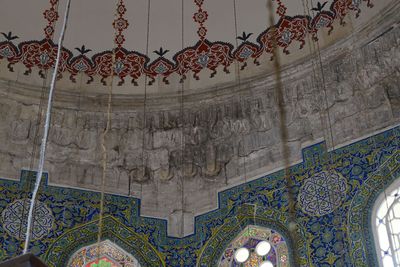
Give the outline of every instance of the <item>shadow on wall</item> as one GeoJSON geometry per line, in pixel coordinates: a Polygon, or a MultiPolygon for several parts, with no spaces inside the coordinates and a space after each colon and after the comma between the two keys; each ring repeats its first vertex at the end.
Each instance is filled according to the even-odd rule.
{"type": "MultiPolygon", "coordinates": [[[[368,212],[373,204],[372,197],[399,175],[400,126],[327,153],[324,142],[303,149],[303,161],[291,167],[289,171],[295,187],[297,229],[301,238],[298,245],[301,266],[368,266],[372,262],[377,262],[374,252],[368,212]]],[[[292,245],[287,233],[288,225],[286,188],[282,170],[250,182],[231,188],[219,193],[219,208],[195,217],[195,233],[180,239],[167,236],[167,221],[140,216],[140,199],[107,194],[105,200],[105,213],[103,236],[135,257],[142,266],[215,266],[227,245],[248,225],[258,225],[277,230],[288,242],[290,259],[292,245]]],[[[30,251],[41,258],[50,266],[64,266],[75,252],[85,246],[95,243],[97,237],[100,194],[96,192],[44,185],[39,193],[36,218],[34,224],[30,251]]],[[[0,259],[8,259],[21,254],[27,213],[24,200],[30,196],[35,173],[30,171],[22,171],[21,182],[0,179],[1,198],[0,203],[1,222],[0,233],[0,259]]]]}

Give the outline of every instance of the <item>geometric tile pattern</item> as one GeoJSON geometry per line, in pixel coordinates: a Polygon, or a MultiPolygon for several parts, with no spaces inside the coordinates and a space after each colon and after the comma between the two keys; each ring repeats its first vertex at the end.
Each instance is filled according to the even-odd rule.
{"type": "Polygon", "coordinates": [[[316,174],[305,180],[303,185],[300,189],[298,200],[301,209],[306,213],[312,216],[322,216],[330,213],[340,206],[346,195],[346,191],[347,187],[345,178],[340,174],[334,171],[324,171],[316,174]]]}
{"type": "Polygon", "coordinates": [[[277,232],[270,229],[252,226],[249,226],[242,231],[239,235],[225,250],[221,258],[218,267],[232,267],[241,266],[234,260],[234,254],[237,249],[244,247],[250,250],[251,255],[244,265],[246,267],[259,266],[263,261],[268,260],[275,266],[280,267],[288,267],[288,247],[283,237],[277,232]],[[261,241],[267,241],[271,246],[271,250],[264,256],[257,255],[254,251],[261,241]]]}
{"type": "MultiPolygon", "coordinates": [[[[327,153],[324,142],[302,149],[303,161],[290,167],[289,171],[292,182],[295,199],[300,200],[300,192],[304,192],[310,178],[321,177],[344,180],[347,186],[338,186],[336,192],[346,192],[340,198],[341,204],[330,205],[329,214],[314,208],[314,214],[304,211],[299,201],[296,204],[295,215],[297,226],[297,244],[293,244],[289,234],[288,205],[285,174],[282,170],[225,190],[218,194],[218,208],[195,217],[195,229],[193,234],[182,238],[168,237],[167,232],[167,224],[165,220],[140,216],[140,199],[122,196],[105,194],[105,214],[102,236],[136,258],[141,266],[198,266],[202,267],[217,266],[225,250],[240,234],[249,225],[264,227],[279,232],[287,243],[289,261],[293,260],[293,248],[297,247],[299,266],[377,266],[374,244],[370,227],[371,219],[369,212],[372,208],[377,195],[395,179],[400,177],[400,126],[334,150],[327,153]]],[[[37,199],[46,205],[54,217],[53,225],[46,235],[31,242],[30,249],[50,266],[65,266],[73,255],[82,248],[97,243],[100,193],[82,190],[47,185],[45,178],[37,199]]],[[[15,201],[28,198],[35,179],[35,172],[22,171],[20,182],[0,179],[0,215],[15,201]]],[[[0,260],[5,260],[22,253],[23,242],[7,231],[2,221],[0,227],[0,260]]]]}
{"type": "Polygon", "coordinates": [[[372,223],[372,216],[372,212],[375,201],[382,192],[391,184],[400,177],[400,151],[396,150],[391,157],[382,157],[380,161],[382,165],[376,172],[372,173],[366,183],[362,185],[355,196],[353,201],[350,206],[349,230],[348,230],[351,236],[350,245],[352,248],[350,255],[354,263],[358,266],[365,267],[370,266],[368,262],[376,262],[376,266],[378,266],[375,244],[372,233],[372,227],[376,227],[376,225],[372,223]]]}
{"type": "MultiPolygon", "coordinates": [[[[20,240],[24,240],[26,235],[27,222],[28,216],[28,212],[30,204],[30,199],[19,199],[11,203],[3,210],[1,218],[4,230],[10,235],[20,240]]],[[[47,235],[51,229],[55,220],[50,209],[43,202],[37,201],[35,205],[33,216],[34,216],[32,230],[31,235],[31,239],[39,239],[47,235]]]]}
{"type": "Polygon", "coordinates": [[[400,194],[400,180],[398,177],[397,180],[391,185],[389,190],[385,190],[382,196],[384,197],[380,203],[377,201],[376,203],[378,207],[375,214],[375,218],[371,218],[376,221],[372,223],[375,227],[377,240],[375,243],[378,247],[379,257],[384,266],[393,264],[393,261],[397,262],[397,265],[400,265],[400,194]],[[393,190],[391,189],[395,186],[398,186],[393,190]]]}
{"type": "Polygon", "coordinates": [[[137,261],[134,257],[123,250],[108,240],[105,241],[89,246],[83,248],[74,254],[68,264],[69,267],[86,267],[97,266],[124,267],[141,267],[137,261]],[[102,266],[102,261],[104,262],[102,266]]]}
{"type": "MultiPolygon", "coordinates": [[[[140,227],[127,227],[119,220],[114,217],[106,216],[103,221],[104,230],[101,236],[106,240],[112,240],[112,242],[124,251],[128,252],[139,262],[141,266],[166,266],[164,257],[154,246],[154,237],[149,236],[154,225],[142,221],[140,227]]],[[[65,265],[71,258],[74,253],[85,246],[90,246],[97,242],[98,230],[98,219],[95,220],[64,232],[52,241],[43,258],[48,264],[56,267],[65,265]]],[[[135,204],[131,202],[126,202],[126,205],[135,204]]]]}

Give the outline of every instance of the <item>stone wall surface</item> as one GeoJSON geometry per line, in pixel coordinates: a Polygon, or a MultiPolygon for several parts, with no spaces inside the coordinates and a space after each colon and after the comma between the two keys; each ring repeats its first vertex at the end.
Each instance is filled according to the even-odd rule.
{"type": "MultiPolygon", "coordinates": [[[[293,223],[288,214],[288,203],[285,173],[280,170],[219,192],[219,208],[195,217],[195,233],[182,238],[167,236],[167,220],[141,216],[141,201],[137,198],[118,195],[104,194],[105,203],[101,230],[99,220],[101,193],[92,191],[48,185],[48,176],[44,174],[43,183],[37,198],[29,251],[40,257],[49,266],[66,266],[76,252],[86,248],[86,255],[90,258],[97,255],[88,246],[97,245],[98,236],[101,232],[101,240],[108,240],[136,258],[142,266],[202,267],[217,266],[223,256],[232,257],[232,249],[228,245],[242,234],[247,236],[253,232],[245,227],[251,225],[266,227],[263,237],[279,248],[283,240],[288,246],[288,255],[279,254],[281,263],[290,261],[290,266],[364,266],[378,266],[377,257],[380,253],[375,253],[373,234],[373,206],[381,200],[393,182],[398,183],[400,175],[400,125],[328,152],[324,141],[302,149],[302,161],[290,167],[295,203],[296,238],[292,235],[293,223]],[[268,237],[268,228],[277,231],[282,237],[268,237]]],[[[22,254],[26,229],[28,204],[36,172],[23,170],[19,182],[0,178],[0,261],[22,254]]],[[[189,222],[187,214],[176,212],[171,224],[178,224],[179,215],[189,222]]],[[[270,254],[269,259],[274,260],[274,256],[270,254]]],[[[77,259],[83,265],[83,258],[77,259]]]]}
{"type": "MultiPolygon", "coordinates": [[[[205,97],[186,94],[181,108],[178,94],[157,107],[157,97],[149,96],[145,115],[143,107],[137,104],[129,107],[129,96],[124,99],[114,98],[111,122],[111,129],[106,137],[107,163],[106,192],[135,196],[141,199],[141,214],[169,219],[168,233],[173,236],[183,236],[193,232],[193,216],[217,207],[217,193],[221,190],[283,167],[279,114],[276,97],[274,74],[262,78],[224,89],[235,93],[221,93],[217,88],[214,95],[205,97]]],[[[325,138],[330,148],[346,143],[398,123],[400,118],[400,28],[392,26],[396,17],[392,14],[386,18],[386,22],[372,29],[366,28],[334,46],[321,52],[322,71],[317,54],[306,61],[282,70],[288,139],[286,143],[289,149],[291,163],[301,160],[301,147],[325,138]]],[[[93,190],[100,190],[102,174],[102,161],[101,139],[106,123],[106,97],[86,94],[74,95],[61,91],[56,93],[50,130],[45,169],[49,174],[49,183],[93,190]]],[[[41,90],[9,81],[0,81],[0,176],[17,179],[22,168],[36,169],[45,102],[40,105],[41,90]]]]}

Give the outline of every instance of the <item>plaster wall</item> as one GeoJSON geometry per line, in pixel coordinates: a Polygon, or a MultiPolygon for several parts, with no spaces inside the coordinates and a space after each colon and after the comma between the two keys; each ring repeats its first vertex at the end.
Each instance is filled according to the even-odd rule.
{"type": "MultiPolygon", "coordinates": [[[[180,94],[164,97],[150,96],[146,102],[146,114],[143,113],[143,98],[113,95],[112,126],[106,140],[108,151],[108,164],[106,187],[108,192],[141,198],[141,215],[168,219],[168,234],[172,236],[184,236],[193,232],[194,216],[216,208],[218,191],[244,182],[283,167],[282,150],[275,90],[274,73],[264,77],[232,86],[218,88],[213,92],[185,94],[181,111],[180,94]]],[[[282,70],[290,160],[293,164],[301,159],[301,147],[325,138],[329,148],[335,147],[396,124],[400,121],[400,32],[398,20],[399,3],[389,10],[354,32],[352,36],[322,51],[323,75],[317,55],[282,70]]],[[[99,190],[102,176],[101,157],[101,136],[106,124],[106,96],[58,90],[55,97],[45,168],[49,175],[49,183],[69,187],[99,190]]],[[[0,84],[0,176],[18,180],[21,168],[36,169],[43,119],[44,101],[40,106],[42,94],[46,95],[47,87],[39,88],[9,81],[2,80],[0,84]]]]}

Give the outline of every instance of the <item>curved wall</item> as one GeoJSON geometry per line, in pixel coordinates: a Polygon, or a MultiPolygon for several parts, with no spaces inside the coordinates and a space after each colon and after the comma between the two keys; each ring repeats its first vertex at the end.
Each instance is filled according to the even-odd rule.
{"type": "MultiPolygon", "coordinates": [[[[284,172],[278,171],[225,190],[218,194],[218,208],[195,218],[195,230],[193,234],[182,238],[167,236],[167,221],[143,216],[141,212],[142,205],[140,199],[124,196],[105,194],[105,211],[102,230],[102,238],[110,240],[136,258],[144,266],[199,266],[204,267],[215,266],[227,245],[248,225],[263,226],[280,232],[289,243],[289,261],[299,263],[293,266],[377,266],[372,232],[370,226],[372,208],[377,195],[400,175],[400,127],[395,127],[386,131],[353,143],[327,153],[324,142],[302,149],[302,161],[289,168],[296,198],[296,219],[298,234],[296,241],[291,241],[288,230],[290,226],[287,209],[287,194],[284,172]],[[294,259],[295,254],[299,257],[294,259]]],[[[97,243],[100,193],[84,190],[46,185],[47,179],[43,179],[43,185],[38,195],[40,219],[34,219],[33,238],[30,244],[30,251],[41,258],[50,266],[64,266],[75,252],[82,247],[97,243]]],[[[26,223],[27,201],[24,208],[16,204],[28,199],[35,179],[35,172],[22,171],[20,181],[0,180],[0,189],[2,196],[0,200],[0,260],[8,259],[22,253],[26,223]]]]}
{"type": "MultiPolygon", "coordinates": [[[[316,43],[310,41],[318,39],[318,46],[325,48],[348,36],[356,29],[364,26],[374,18],[385,12],[397,0],[360,0],[356,1],[340,0],[329,0],[318,3],[310,0],[294,1],[287,0],[273,1],[273,11],[268,8],[265,0],[256,0],[250,3],[235,2],[230,0],[210,1],[188,1],[184,3],[184,19],[185,31],[183,36],[181,30],[181,2],[172,0],[168,1],[155,0],[150,7],[144,3],[131,3],[123,0],[117,1],[120,7],[117,20],[130,23],[114,24],[121,27],[112,27],[114,2],[103,0],[88,0],[84,2],[72,3],[65,37],[61,63],[59,86],[71,92],[87,91],[99,93],[107,93],[107,86],[112,58],[111,48],[116,46],[115,90],[122,95],[143,95],[144,91],[148,94],[166,95],[177,92],[180,88],[179,81],[183,76],[187,76],[185,90],[190,93],[212,89],[223,84],[234,84],[237,79],[236,74],[239,67],[242,80],[254,78],[272,70],[274,65],[270,60],[272,53],[272,29],[270,25],[270,11],[274,14],[277,32],[273,35],[277,42],[282,64],[288,66],[306,58],[316,43]],[[210,16],[203,17],[203,22],[197,21],[199,9],[210,16]],[[112,35],[116,37],[117,44],[113,44],[112,35]],[[144,86],[146,80],[152,85],[144,86]],[[146,40],[149,36],[148,47],[146,40]]],[[[56,42],[62,23],[62,16],[67,0],[40,0],[34,4],[28,4],[21,0],[3,0],[3,7],[0,13],[0,60],[3,64],[0,73],[1,78],[39,86],[43,84],[42,77],[51,71],[56,55],[56,42]]]]}
{"type": "MultiPolygon", "coordinates": [[[[256,178],[283,167],[278,115],[274,85],[274,74],[255,80],[243,82],[240,86],[228,86],[214,91],[200,92],[184,96],[183,118],[180,113],[180,95],[158,96],[150,95],[146,103],[146,123],[143,122],[143,99],[130,96],[113,95],[112,129],[107,138],[108,155],[107,192],[141,198],[141,215],[168,219],[168,234],[174,236],[186,236],[194,231],[194,216],[213,209],[217,207],[217,193],[224,189],[256,178]]],[[[400,4],[396,3],[351,36],[322,51],[323,80],[317,56],[284,69],[282,75],[283,79],[290,162],[294,163],[301,160],[301,147],[324,139],[329,141],[328,148],[344,144],[398,123],[400,119],[399,69],[400,65],[400,31],[396,23],[400,4]],[[331,130],[333,137],[333,145],[330,141],[331,130]]],[[[58,89],[55,99],[45,167],[49,175],[49,184],[95,190],[100,189],[101,173],[101,157],[100,138],[105,125],[106,96],[83,92],[79,93],[58,89]]],[[[37,131],[40,118],[40,95],[47,90],[3,80],[0,85],[0,141],[0,177],[18,179],[21,168],[35,169],[37,164],[37,152],[41,133],[37,131]]]]}

